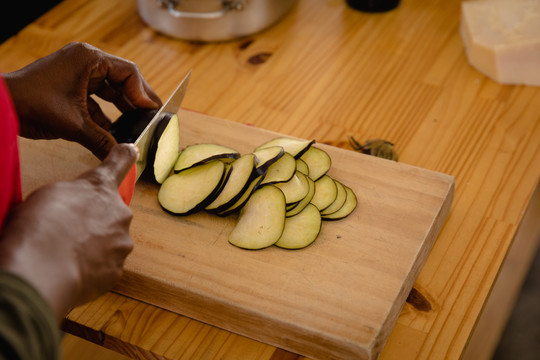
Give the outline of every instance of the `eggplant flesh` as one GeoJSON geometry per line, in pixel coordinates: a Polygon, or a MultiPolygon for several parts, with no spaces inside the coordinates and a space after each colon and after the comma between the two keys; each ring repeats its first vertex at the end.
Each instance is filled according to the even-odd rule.
{"type": "Polygon", "coordinates": [[[285,153],[284,149],[279,146],[273,146],[254,151],[253,153],[257,159],[257,171],[261,174],[265,173],[269,167],[281,158],[285,153]]]}
{"type": "Polygon", "coordinates": [[[335,184],[337,189],[336,197],[334,201],[326,208],[322,211],[321,210],[321,215],[328,215],[333,213],[337,211],[343,206],[346,201],[347,196],[347,192],[344,185],[338,181],[334,179],[335,184]]]}
{"type": "Polygon", "coordinates": [[[353,191],[349,187],[345,186],[346,194],[346,200],[342,207],[337,211],[327,215],[322,215],[322,220],[339,220],[345,218],[353,212],[357,205],[357,200],[356,196],[353,191]]]}
{"type": "Polygon", "coordinates": [[[179,129],[177,116],[163,120],[158,124],[152,145],[155,153],[154,166],[161,167],[160,174],[154,173],[156,180],[164,179],[158,193],[158,200],[163,209],[173,214],[186,215],[203,210],[221,216],[240,213],[235,226],[229,236],[229,243],[243,249],[261,249],[273,245],[287,249],[301,249],[313,243],[320,233],[323,220],[339,220],[351,214],[357,206],[357,200],[353,190],[326,174],[331,167],[331,159],[325,151],[311,146],[312,142],[303,143],[281,139],[268,142],[251,153],[241,156],[235,149],[216,144],[191,144],[179,152],[179,129]],[[296,151],[296,157],[284,149],[280,144],[296,151]]]}
{"type": "Polygon", "coordinates": [[[282,192],[274,186],[265,186],[255,191],[242,209],[237,223],[235,227],[229,235],[229,242],[238,247],[246,249],[261,249],[272,245],[278,241],[282,234],[285,222],[285,198],[282,192]]]}
{"type": "Polygon", "coordinates": [[[284,229],[280,238],[275,244],[276,246],[288,249],[300,249],[306,247],[315,241],[321,231],[322,222],[320,213],[316,206],[312,204],[308,204],[303,210],[296,215],[288,218],[285,221],[284,229]]]}
{"type": "Polygon", "coordinates": [[[266,171],[264,180],[261,183],[265,185],[289,181],[294,175],[296,171],[296,162],[293,156],[285,152],[278,160],[268,167],[267,171],[266,171]]]}
{"type": "Polygon", "coordinates": [[[300,159],[296,159],[296,167],[297,171],[298,171],[308,176],[309,176],[309,169],[307,163],[303,160],[299,158],[300,159]]]}
{"type": "Polygon", "coordinates": [[[309,183],[307,179],[307,176],[297,170],[293,176],[289,181],[275,184],[275,186],[279,188],[284,193],[286,200],[287,205],[293,204],[298,202],[305,198],[309,191],[309,183]]]}
{"type": "Polygon", "coordinates": [[[298,158],[302,156],[311,146],[316,141],[312,140],[304,140],[292,138],[283,137],[279,137],[271,140],[257,147],[255,151],[258,151],[267,148],[275,146],[279,146],[283,148],[285,152],[290,153],[293,157],[298,158]]]}
{"type": "Polygon", "coordinates": [[[287,209],[286,216],[288,217],[293,216],[297,214],[301,211],[309,204],[310,204],[313,197],[315,193],[315,185],[314,181],[310,178],[306,176],[306,180],[308,181],[308,192],[306,196],[293,207],[289,209],[287,209]]]}
{"type": "Polygon", "coordinates": [[[332,178],[327,175],[325,175],[315,182],[315,192],[314,196],[311,201],[320,211],[324,211],[328,207],[334,202],[337,196],[337,187],[335,182],[332,178]]]}
{"type": "Polygon", "coordinates": [[[148,163],[152,165],[155,180],[160,184],[169,176],[179,155],[179,143],[180,133],[178,116],[175,114],[171,116],[165,116],[158,124],[153,135],[153,139],[148,156],[148,163]]]}
{"type": "Polygon", "coordinates": [[[188,146],[181,151],[175,164],[174,165],[174,172],[178,173],[191,167],[202,164],[206,162],[219,159],[231,162],[240,157],[239,152],[231,148],[217,144],[205,143],[203,144],[197,144],[188,146]]]}
{"type": "Polygon", "coordinates": [[[169,176],[162,184],[158,192],[158,200],[161,206],[169,212],[179,215],[187,215],[201,210],[217,196],[222,184],[224,177],[227,173],[225,164],[219,160],[215,160],[189,169],[177,174],[169,176]]]}
{"type": "Polygon", "coordinates": [[[225,209],[219,211],[216,215],[223,217],[230,215],[239,211],[246,203],[249,199],[252,193],[257,190],[264,176],[260,175],[251,181],[245,190],[243,190],[241,194],[235,202],[231,205],[224,206],[225,209]]]}
{"type": "Polygon", "coordinates": [[[231,163],[231,174],[219,195],[204,209],[210,212],[218,213],[225,210],[236,202],[248,188],[256,173],[255,170],[255,156],[252,154],[246,154],[231,163]]]}
{"type": "Polygon", "coordinates": [[[323,150],[316,147],[311,147],[300,157],[308,166],[310,179],[311,178],[316,181],[326,174],[329,170],[331,166],[331,159],[329,155],[323,150]]]}
{"type": "MultiPolygon", "coordinates": [[[[147,155],[147,168],[153,168],[154,172],[154,178],[158,183],[162,183],[169,174],[178,156],[179,148],[179,132],[178,119],[177,114],[163,113],[155,129],[150,142],[150,146],[147,155]]],[[[124,112],[112,125],[109,131],[118,143],[134,143],[140,136],[157,113],[157,110],[139,109],[124,112]]]]}

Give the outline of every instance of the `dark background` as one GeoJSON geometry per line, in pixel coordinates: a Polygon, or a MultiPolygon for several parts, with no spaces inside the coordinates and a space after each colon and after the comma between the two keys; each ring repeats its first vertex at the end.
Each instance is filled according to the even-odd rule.
{"type": "Polygon", "coordinates": [[[0,44],[10,37],[16,34],[23,28],[54,6],[61,2],[61,0],[2,0],[2,6],[0,12],[0,44]]]}
{"type": "Polygon", "coordinates": [[[497,349],[492,360],[536,360],[540,359],[540,247],[539,247],[532,265],[516,303],[512,314],[509,319],[497,349]]]}

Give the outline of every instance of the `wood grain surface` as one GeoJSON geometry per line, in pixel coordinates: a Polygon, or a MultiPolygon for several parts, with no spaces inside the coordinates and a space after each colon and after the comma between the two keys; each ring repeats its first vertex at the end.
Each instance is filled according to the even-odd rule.
{"type": "MultiPolygon", "coordinates": [[[[125,262],[125,274],[114,290],[128,296],[236,333],[305,355],[320,359],[350,358],[373,359],[377,357],[393,326],[419,272],[450,210],[454,189],[454,179],[447,175],[322,144],[314,144],[331,155],[332,165],[328,175],[351,188],[359,200],[359,204],[353,213],[341,221],[325,222],[315,243],[302,250],[290,251],[274,247],[258,251],[243,250],[228,244],[228,236],[236,224],[237,216],[220,217],[203,212],[181,217],[165,213],[157,201],[158,184],[143,175],[137,184],[131,206],[134,216],[130,230],[136,247],[125,262]]],[[[28,191],[50,182],[73,178],[96,163],[95,158],[77,144],[60,141],[41,141],[21,140],[23,186],[28,191]]],[[[189,111],[180,111],[179,118],[181,133],[181,148],[194,144],[214,142],[234,148],[245,155],[267,141],[284,135],[189,111]]]]}
{"type": "MultiPolygon", "coordinates": [[[[14,70],[57,49],[70,41],[86,41],[107,51],[134,61],[161,97],[168,96],[183,74],[193,68],[192,81],[183,106],[209,115],[349,149],[347,137],[351,135],[361,141],[376,137],[393,141],[400,156],[400,162],[452,175],[456,180],[454,205],[381,354],[380,359],[458,359],[472,334],[540,177],[540,88],[500,85],[483,76],[467,63],[459,35],[460,1],[436,1],[402,0],[398,9],[384,14],[366,14],[350,10],[342,0],[301,0],[288,16],[271,29],[247,38],[220,44],[204,44],[179,41],[157,34],[139,19],[134,1],[110,0],[66,0],[0,47],[0,71],[14,70]]],[[[159,358],[165,354],[171,358],[224,358],[295,359],[295,355],[110,292],[94,302],[72,311],[66,326],[72,332],[134,357],[159,358]]],[[[105,106],[105,112],[115,114],[113,107],[105,106]]]]}

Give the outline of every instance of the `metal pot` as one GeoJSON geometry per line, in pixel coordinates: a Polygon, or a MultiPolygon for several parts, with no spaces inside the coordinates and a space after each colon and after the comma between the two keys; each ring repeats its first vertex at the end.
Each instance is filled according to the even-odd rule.
{"type": "Polygon", "coordinates": [[[160,32],[179,39],[197,41],[209,42],[230,40],[250,35],[266,28],[273,24],[290,11],[296,0],[137,0],[139,13],[142,19],[151,27],[160,32]]]}

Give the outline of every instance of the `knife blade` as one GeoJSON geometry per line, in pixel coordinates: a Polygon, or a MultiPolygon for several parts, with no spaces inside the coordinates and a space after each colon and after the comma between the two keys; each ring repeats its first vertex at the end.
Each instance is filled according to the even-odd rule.
{"type": "Polygon", "coordinates": [[[191,73],[191,71],[186,75],[169,98],[155,114],[145,128],[141,132],[134,142],[139,150],[139,158],[134,166],[130,170],[119,187],[119,193],[124,202],[129,206],[135,189],[135,184],[145,169],[146,168],[149,148],[156,128],[160,121],[166,116],[171,116],[177,113],[180,108],[188,86],[191,73]]]}
{"type": "Polygon", "coordinates": [[[169,98],[158,111],[139,136],[134,143],[139,148],[139,159],[136,164],[137,170],[136,181],[140,177],[146,166],[147,162],[148,152],[153,135],[158,124],[165,116],[171,116],[177,113],[180,108],[186,92],[191,74],[191,70],[183,79],[169,98]]]}

